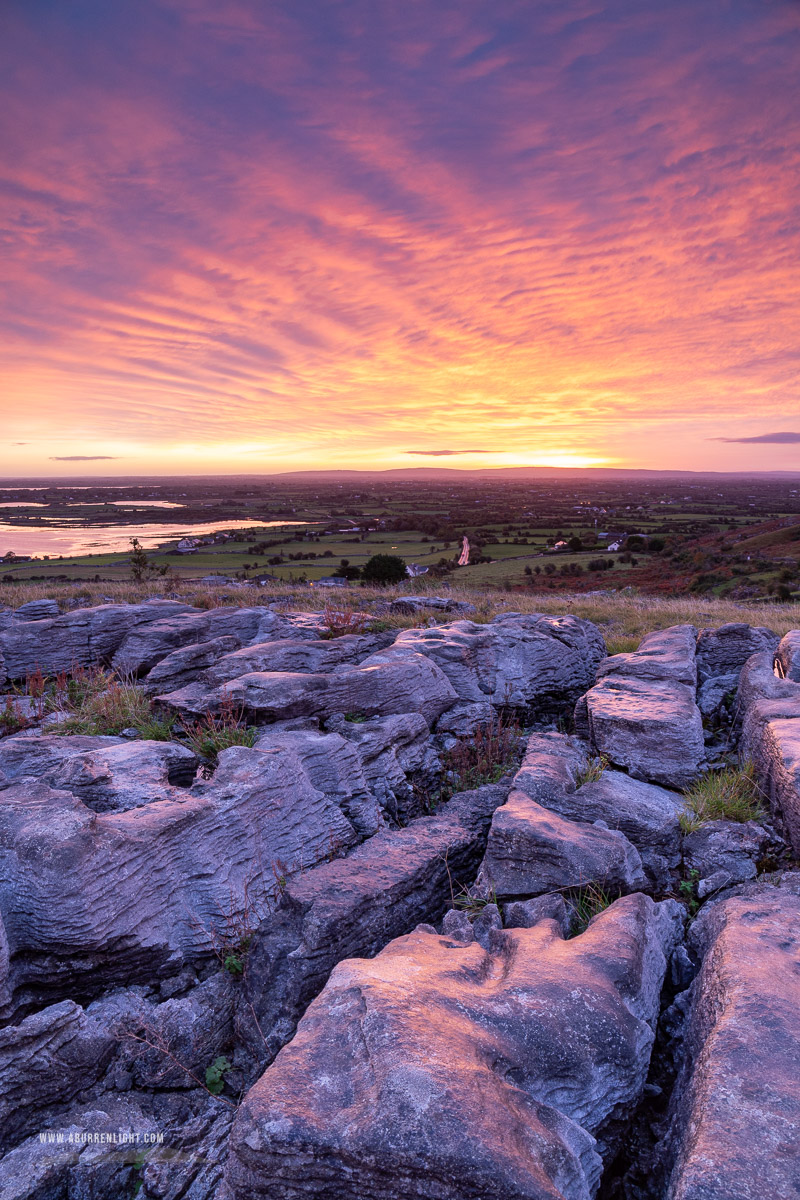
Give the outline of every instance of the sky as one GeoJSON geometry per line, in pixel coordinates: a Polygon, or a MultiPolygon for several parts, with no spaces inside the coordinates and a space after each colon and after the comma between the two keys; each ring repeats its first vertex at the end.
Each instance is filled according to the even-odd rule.
{"type": "Polygon", "coordinates": [[[252,473],[321,468],[597,466],[714,470],[800,470],[800,0],[354,0],[3,0],[0,12],[0,476],[252,473]]]}

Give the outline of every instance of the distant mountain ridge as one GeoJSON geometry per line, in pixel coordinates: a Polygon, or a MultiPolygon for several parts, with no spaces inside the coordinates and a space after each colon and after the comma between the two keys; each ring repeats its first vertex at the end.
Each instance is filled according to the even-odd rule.
{"type": "Polygon", "coordinates": [[[78,485],[111,486],[153,485],[156,481],[179,480],[188,482],[223,480],[258,481],[270,479],[290,481],[324,480],[331,481],[338,479],[353,481],[373,479],[421,481],[458,481],[473,478],[489,482],[496,480],[636,479],[643,480],[671,479],[718,480],[749,479],[800,479],[800,471],[736,471],[730,472],[632,468],[568,467],[562,468],[550,467],[522,466],[472,469],[440,467],[417,467],[370,470],[340,468],[281,472],[215,474],[211,475],[93,476],[0,478],[0,489],[29,486],[69,487],[78,485]]]}

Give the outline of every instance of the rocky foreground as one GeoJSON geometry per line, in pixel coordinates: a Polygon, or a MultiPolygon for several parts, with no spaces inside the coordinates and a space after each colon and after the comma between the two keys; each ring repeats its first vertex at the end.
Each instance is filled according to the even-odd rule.
{"type": "Polygon", "coordinates": [[[9,714],[0,748],[0,1200],[251,1200],[761,1200],[796,1200],[800,1190],[800,873],[792,869],[800,849],[800,636],[737,624],[700,632],[687,625],[648,635],[636,652],[608,657],[600,632],[585,619],[507,614],[484,625],[435,608],[438,621],[398,632],[368,621],[333,631],[320,615],[262,608],[199,610],[168,600],[64,612],[47,600],[0,614],[0,711],[9,714]],[[58,731],[66,717],[40,697],[102,664],[135,681],[161,721],[159,741],[128,728],[113,735],[58,731]],[[687,808],[686,789],[738,757],[752,766],[765,803],[755,819],[701,819],[687,808]],[[515,755],[479,776],[457,769],[499,727],[515,755]],[[198,756],[191,729],[231,729],[231,713],[246,736],[213,756],[198,756]]]}

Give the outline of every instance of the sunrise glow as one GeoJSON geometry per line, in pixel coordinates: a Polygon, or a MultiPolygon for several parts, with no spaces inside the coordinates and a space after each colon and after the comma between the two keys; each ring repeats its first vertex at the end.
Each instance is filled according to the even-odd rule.
{"type": "Polygon", "coordinates": [[[789,0],[643,6],[630,0],[389,5],[192,0],[57,5],[10,0],[0,15],[4,125],[0,219],[4,233],[1,342],[3,474],[106,474],[276,471],[332,467],[591,465],[718,469],[797,469],[798,443],[770,439],[773,431],[797,431],[800,226],[798,222],[800,9],[789,0]]]}

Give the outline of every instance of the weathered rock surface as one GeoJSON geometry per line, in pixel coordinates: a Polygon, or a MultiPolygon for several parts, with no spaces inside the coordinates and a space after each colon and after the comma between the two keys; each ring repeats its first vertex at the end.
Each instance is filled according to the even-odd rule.
{"type": "Polygon", "coordinates": [[[284,1200],[302,1195],[330,1200],[393,1200],[400,1195],[456,1200],[590,1200],[599,1179],[602,1153],[612,1150],[615,1122],[629,1113],[644,1088],[666,959],[677,937],[673,908],[638,895],[623,899],[601,914],[579,938],[564,942],[555,923],[545,920],[530,929],[494,930],[488,950],[421,929],[391,943],[374,959],[341,962],[300,1023],[296,1036],[248,1094],[234,1121],[226,1182],[233,1200],[257,1197],[284,1200]]]}
{"type": "Polygon", "coordinates": [[[366,635],[346,635],[332,639],[282,639],[248,646],[221,659],[207,672],[206,681],[212,685],[218,685],[254,672],[329,673],[340,667],[357,665],[369,656],[391,644],[394,633],[366,635]]]}
{"type": "MultiPolygon", "coordinates": [[[[20,774],[34,775],[54,788],[69,791],[95,812],[122,812],[147,804],[168,799],[181,799],[180,789],[190,787],[200,760],[187,748],[173,742],[124,741],[118,744],[66,755],[59,764],[43,770],[26,769],[22,762],[20,774]]],[[[61,736],[61,742],[71,742],[71,737],[61,736]]],[[[19,740],[31,742],[41,739],[28,738],[19,740]]]]}
{"type": "Polygon", "coordinates": [[[740,746],[742,756],[752,761],[760,784],[778,824],[786,833],[796,854],[800,852],[800,684],[788,678],[779,678],[773,673],[770,654],[762,653],[752,657],[743,669],[740,687],[740,697],[744,712],[740,746]]]}
{"type": "Polygon", "coordinates": [[[593,682],[595,669],[605,654],[605,645],[597,628],[589,622],[572,616],[556,617],[533,615],[508,614],[485,625],[465,620],[432,628],[404,630],[392,647],[382,653],[385,658],[418,652],[431,659],[446,675],[459,699],[472,703],[490,703],[497,707],[538,708],[546,709],[578,695],[593,682]]]}
{"type": "Polygon", "coordinates": [[[23,621],[36,621],[60,616],[61,612],[58,603],[51,599],[40,599],[30,601],[18,607],[13,613],[13,619],[23,621]]]}
{"type": "Polygon", "coordinates": [[[686,836],[683,847],[687,872],[697,871],[698,894],[701,899],[721,889],[756,878],[758,863],[774,840],[769,831],[756,821],[738,823],[726,820],[710,821],[686,836]]]}
{"type": "Polygon", "coordinates": [[[684,802],[673,793],[609,768],[603,769],[598,779],[576,785],[589,762],[588,747],[582,740],[555,733],[531,735],[519,770],[514,778],[514,787],[544,807],[571,821],[589,823],[602,822],[608,829],[622,832],[639,851],[650,886],[660,889],[669,885],[669,872],[680,862],[681,844],[680,816],[684,802]]]}
{"type": "Polygon", "coordinates": [[[775,658],[783,677],[793,682],[800,683],[800,630],[791,630],[780,641],[775,654],[775,658]]]}
{"type": "Polygon", "coordinates": [[[450,597],[441,597],[414,595],[406,595],[390,602],[387,609],[391,613],[413,614],[418,612],[431,611],[471,613],[476,611],[475,606],[465,601],[460,601],[450,597]]]}
{"type": "Polygon", "coordinates": [[[555,921],[563,937],[567,938],[571,925],[570,914],[563,898],[559,893],[552,893],[521,901],[511,901],[503,906],[503,923],[506,928],[531,928],[540,921],[549,919],[555,921]]]}
{"type": "Polygon", "coordinates": [[[627,678],[676,681],[694,688],[697,683],[696,649],[697,631],[692,625],[681,625],[650,633],[645,636],[636,651],[614,655],[603,660],[598,669],[597,675],[599,679],[612,675],[621,675],[627,678]]]}
{"type": "Polygon", "coordinates": [[[156,663],[148,673],[143,684],[144,690],[151,695],[178,689],[192,682],[211,667],[220,659],[239,648],[240,642],[238,637],[228,636],[222,636],[191,644],[174,650],[156,663]]]}
{"type": "Polygon", "coordinates": [[[0,908],[9,942],[12,986],[18,1007],[62,997],[96,995],[109,985],[156,979],[178,972],[185,963],[210,955],[212,932],[242,920],[246,911],[269,912],[276,863],[283,874],[311,865],[359,840],[357,832],[335,801],[314,789],[297,754],[285,747],[265,751],[236,747],[223,752],[214,779],[172,798],[120,813],[95,813],[72,794],[29,779],[5,787],[0,808],[0,908]]]}
{"type": "Polygon", "coordinates": [[[614,764],[625,768],[633,777],[680,789],[690,785],[701,771],[705,758],[704,739],[701,714],[695,702],[693,688],[676,681],[626,677],[619,673],[602,678],[576,706],[576,727],[586,733],[593,746],[614,764]]]}
{"type": "Polygon", "coordinates": [[[693,987],[685,1041],[684,1063],[672,1100],[670,1115],[672,1170],[666,1193],[668,1200],[750,1200],[761,1196],[773,1200],[796,1200],[800,1183],[800,1078],[796,1069],[800,1054],[800,897],[765,884],[759,893],[723,899],[703,909],[692,930],[692,943],[706,957],[693,987]]]}
{"type": "Polygon", "coordinates": [[[38,668],[46,675],[68,672],[77,666],[87,667],[108,662],[131,630],[137,626],[153,624],[180,614],[190,614],[195,611],[185,604],[163,600],[131,605],[102,605],[94,608],[80,609],[58,616],[35,621],[15,620],[0,630],[0,653],[3,657],[8,679],[23,680],[38,668]]]}
{"type": "Polygon", "coordinates": [[[118,737],[75,735],[68,736],[51,734],[31,735],[18,735],[0,740],[0,783],[28,776],[46,780],[62,768],[65,762],[74,756],[79,756],[125,744],[124,739],[118,737]]]}
{"type": "Polygon", "coordinates": [[[89,1005],[85,1013],[114,1045],[115,1060],[111,1067],[109,1083],[135,1088],[181,1089],[198,1087],[197,1078],[202,1078],[207,1066],[232,1044],[233,1011],[237,984],[229,973],[221,969],[183,996],[154,1003],[141,994],[144,989],[133,988],[115,992],[89,1005]]]}
{"type": "Polygon", "coordinates": [[[595,885],[611,893],[636,891],[646,885],[640,854],[623,834],[600,825],[568,820],[538,804],[520,791],[514,790],[493,818],[485,854],[476,885],[481,894],[495,893],[500,898],[530,896],[561,889],[580,888],[595,885]]]}
{"type": "Polygon", "coordinates": [[[3,1081],[0,1093],[0,1154],[41,1124],[43,1109],[70,1099],[99,1080],[113,1053],[113,1039],[72,1000],[64,1000],[24,1019],[20,1024],[0,1029],[0,1077],[3,1081]]]}
{"type": "MultiPolygon", "coordinates": [[[[324,733],[299,730],[286,730],[274,731],[268,727],[257,742],[256,749],[266,752],[275,749],[285,749],[293,753],[301,763],[308,778],[316,789],[337,804],[360,836],[372,836],[383,824],[381,801],[370,788],[357,749],[336,732],[324,733]]],[[[424,726],[423,718],[418,719],[424,726]]]]}
{"type": "Polygon", "coordinates": [[[718,675],[737,674],[754,653],[774,651],[778,643],[778,635],[766,627],[754,627],[744,623],[728,623],[717,628],[700,630],[697,641],[697,660],[699,679],[704,680],[718,675]]]}
{"type": "Polygon", "coordinates": [[[194,684],[157,698],[162,705],[179,713],[199,714],[218,711],[225,705],[232,705],[255,721],[264,722],[286,717],[319,716],[325,718],[337,713],[377,716],[414,712],[420,712],[430,724],[456,701],[456,695],[446,677],[433,662],[422,654],[407,653],[398,658],[385,659],[377,655],[371,656],[360,665],[329,674],[285,672],[253,672],[216,687],[194,684]]]}
{"type": "Polygon", "coordinates": [[[233,637],[240,646],[255,640],[264,641],[275,638],[314,636],[305,622],[294,623],[291,618],[262,607],[246,608],[221,607],[205,611],[190,610],[149,624],[145,627],[133,627],[113,656],[112,665],[122,675],[143,676],[166,656],[181,647],[211,640],[221,636],[233,637]]]}
{"type": "Polygon", "coordinates": [[[718,713],[725,703],[736,694],[739,676],[738,672],[710,677],[705,680],[698,689],[697,703],[703,717],[711,717],[718,713]]]}
{"type": "Polygon", "coordinates": [[[434,793],[441,778],[441,762],[431,745],[428,724],[419,713],[408,713],[353,722],[340,714],[327,720],[326,729],[339,734],[353,745],[359,756],[367,785],[383,810],[394,820],[403,823],[412,817],[421,815],[425,795],[434,793]]]}
{"type": "Polygon", "coordinates": [[[238,1014],[240,1029],[259,1060],[270,1059],[291,1036],[306,1005],[319,992],[337,961],[350,956],[368,957],[419,922],[437,922],[457,892],[471,881],[483,853],[492,812],[506,799],[508,785],[493,785],[457,795],[435,815],[416,820],[401,831],[382,831],[342,859],[320,865],[287,882],[278,911],[262,923],[254,937],[248,954],[238,1014]]]}

